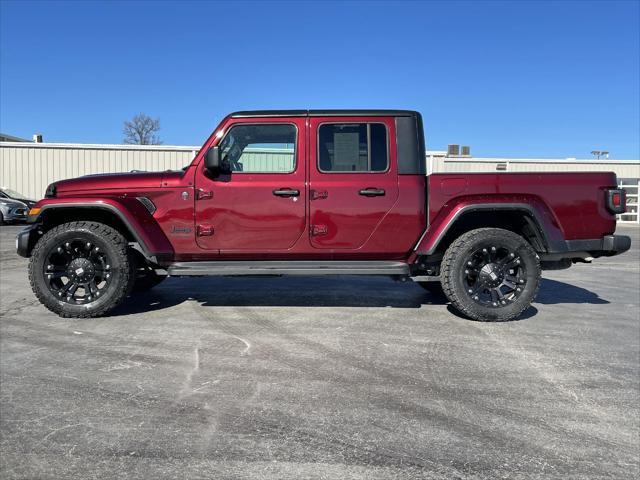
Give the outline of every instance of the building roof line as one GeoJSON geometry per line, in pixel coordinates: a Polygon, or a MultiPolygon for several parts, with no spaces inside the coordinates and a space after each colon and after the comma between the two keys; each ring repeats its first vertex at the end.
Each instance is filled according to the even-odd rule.
{"type": "Polygon", "coordinates": [[[92,144],[70,143],[44,143],[22,142],[0,142],[0,147],[44,148],[69,148],[90,149],[113,150],[136,150],[165,151],[195,151],[200,150],[201,145],[195,146],[157,145],[142,145],[120,144],[92,144]]]}
{"type": "Polygon", "coordinates": [[[34,143],[30,141],[30,140],[3,133],[0,132],[0,138],[8,139],[5,141],[18,143],[19,142],[27,142],[34,143]]]}

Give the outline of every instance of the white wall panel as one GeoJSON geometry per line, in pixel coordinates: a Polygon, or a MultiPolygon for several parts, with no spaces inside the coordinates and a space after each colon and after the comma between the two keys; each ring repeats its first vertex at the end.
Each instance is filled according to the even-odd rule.
{"type": "Polygon", "coordinates": [[[48,184],[58,180],[96,173],[109,173],[136,170],[162,171],[171,169],[176,170],[188,165],[200,147],[192,146],[179,147],[171,146],[88,145],[76,144],[44,144],[5,142],[0,142],[0,185],[14,189],[28,197],[38,199],[42,197],[48,184]]]}

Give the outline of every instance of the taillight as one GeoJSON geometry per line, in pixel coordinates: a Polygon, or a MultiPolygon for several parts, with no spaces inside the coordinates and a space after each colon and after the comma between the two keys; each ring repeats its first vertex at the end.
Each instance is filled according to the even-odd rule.
{"type": "Polygon", "coordinates": [[[616,192],[612,194],[612,204],[614,207],[615,208],[619,208],[621,205],[621,194],[617,192],[616,192]]]}
{"type": "Polygon", "coordinates": [[[623,189],[607,189],[606,192],[607,198],[606,205],[608,210],[612,213],[616,214],[620,214],[625,213],[626,209],[626,191],[623,189]]]}

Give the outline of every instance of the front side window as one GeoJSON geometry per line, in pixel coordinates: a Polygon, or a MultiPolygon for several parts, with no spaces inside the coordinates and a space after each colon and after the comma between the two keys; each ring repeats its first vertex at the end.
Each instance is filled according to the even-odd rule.
{"type": "Polygon", "coordinates": [[[320,171],[325,172],[382,172],[388,170],[387,130],[385,124],[373,123],[350,123],[348,124],[322,124],[318,130],[318,162],[320,171]]]}
{"type": "Polygon", "coordinates": [[[231,128],[220,144],[221,161],[229,166],[232,172],[263,173],[292,173],[295,169],[296,126],[289,124],[264,124],[260,125],[242,124],[231,128]]]}

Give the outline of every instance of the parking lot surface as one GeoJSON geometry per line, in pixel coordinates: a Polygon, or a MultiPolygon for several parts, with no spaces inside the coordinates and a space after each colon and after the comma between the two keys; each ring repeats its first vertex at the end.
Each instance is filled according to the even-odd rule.
{"type": "Polygon", "coordinates": [[[536,303],[518,321],[481,324],[458,316],[444,302],[412,283],[400,283],[384,278],[211,278],[169,279],[150,292],[132,297],[106,319],[61,319],[40,306],[28,285],[25,260],[14,254],[13,238],[20,227],[0,227],[0,478],[138,478],[142,479],[205,478],[379,479],[408,478],[638,478],[640,443],[640,268],[638,227],[620,228],[619,232],[634,237],[630,253],[562,271],[546,272],[536,303]]]}

